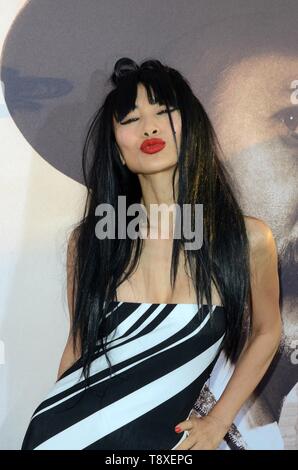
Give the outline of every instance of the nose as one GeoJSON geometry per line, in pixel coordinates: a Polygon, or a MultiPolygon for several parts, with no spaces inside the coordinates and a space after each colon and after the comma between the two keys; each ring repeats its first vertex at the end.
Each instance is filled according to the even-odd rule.
{"type": "Polygon", "coordinates": [[[159,128],[157,123],[156,120],[152,120],[150,118],[143,122],[143,135],[146,137],[154,136],[158,134],[159,134],[159,128]]]}
{"type": "Polygon", "coordinates": [[[144,132],[144,136],[149,137],[150,135],[154,135],[158,134],[159,131],[158,130],[156,127],[151,127],[153,128],[149,130],[148,127],[144,132]]]}

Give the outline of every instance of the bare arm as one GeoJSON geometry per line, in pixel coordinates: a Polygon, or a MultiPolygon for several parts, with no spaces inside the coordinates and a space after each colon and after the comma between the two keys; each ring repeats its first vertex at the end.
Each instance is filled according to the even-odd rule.
{"type": "Polygon", "coordinates": [[[72,303],[73,297],[73,285],[74,269],[75,247],[76,240],[73,231],[68,242],[67,255],[67,294],[68,306],[70,318],[70,329],[68,337],[65,348],[62,355],[58,371],[57,381],[63,373],[79,358],[81,354],[79,348],[75,353],[73,350],[73,339],[71,333],[71,328],[73,317],[73,307],[72,303]]]}
{"type": "Polygon", "coordinates": [[[233,373],[225,389],[220,398],[209,414],[226,424],[227,431],[241,407],[252,393],[266,372],[280,344],[282,325],[279,303],[279,293],[278,262],[276,245],[270,228],[262,221],[255,219],[249,221],[249,227],[251,275],[252,299],[252,315],[253,319],[252,336],[247,342],[237,362],[233,373]]]}

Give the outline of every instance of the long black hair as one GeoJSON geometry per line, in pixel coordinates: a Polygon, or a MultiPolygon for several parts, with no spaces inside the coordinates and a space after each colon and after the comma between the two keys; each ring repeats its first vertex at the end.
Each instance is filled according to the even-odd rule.
{"type": "MultiPolygon", "coordinates": [[[[74,229],[72,238],[74,246],[73,305],[72,331],[74,350],[80,344],[82,371],[88,383],[90,376],[90,366],[97,354],[105,354],[111,370],[111,366],[106,347],[106,338],[113,322],[117,321],[117,309],[107,315],[117,298],[116,289],[133,272],[142,252],[142,238],[97,238],[95,229],[98,219],[95,208],[102,203],[113,205],[115,212],[116,233],[118,233],[118,196],[125,196],[127,204],[140,203],[142,194],[138,176],[121,162],[113,128],[113,117],[119,122],[134,108],[139,82],[145,86],[149,102],[166,105],[178,155],[172,183],[175,204],[182,208],[184,204],[190,204],[192,209],[197,204],[203,204],[203,243],[200,249],[183,251],[191,270],[191,275],[199,305],[204,297],[211,310],[211,281],[215,283],[227,316],[227,328],[222,347],[228,359],[234,364],[248,335],[251,331],[251,310],[249,246],[244,217],[234,196],[231,183],[220,158],[222,151],[211,123],[202,105],[192,91],[189,83],[177,70],[163,64],[158,60],[145,60],[140,66],[128,58],[121,58],[116,63],[110,79],[113,86],[92,121],[87,134],[83,150],[83,171],[87,194],[83,217],[74,229]],[[182,129],[180,150],[178,148],[169,107],[178,108],[181,114],[182,129]],[[178,169],[177,195],[174,190],[174,180],[178,169]]],[[[173,246],[170,277],[172,289],[175,284],[179,256],[186,240],[182,237],[173,239],[173,246]]]]}

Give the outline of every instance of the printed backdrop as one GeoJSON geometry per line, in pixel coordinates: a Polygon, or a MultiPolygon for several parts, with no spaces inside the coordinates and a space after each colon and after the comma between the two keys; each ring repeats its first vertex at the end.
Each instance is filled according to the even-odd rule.
{"type": "MultiPolygon", "coordinates": [[[[124,55],[139,61],[154,57],[181,71],[206,109],[214,125],[225,156],[224,162],[233,179],[236,194],[245,214],[262,219],[271,227],[278,246],[280,263],[281,303],[284,331],[280,351],[253,395],[238,413],[227,439],[219,449],[298,449],[298,322],[297,318],[298,210],[297,160],[298,154],[298,2],[287,0],[150,0],[61,0],[55,2],[48,0],[0,0],[1,79],[0,110],[1,152],[0,167],[1,241],[0,290],[0,449],[19,449],[32,412],[56,379],[58,367],[68,333],[68,317],[65,258],[67,238],[73,225],[81,215],[85,194],[80,164],[83,140],[90,118],[109,89],[106,81],[116,60],[124,55]]],[[[209,379],[193,407],[199,412],[219,398],[234,369],[220,357],[209,379]]]]}

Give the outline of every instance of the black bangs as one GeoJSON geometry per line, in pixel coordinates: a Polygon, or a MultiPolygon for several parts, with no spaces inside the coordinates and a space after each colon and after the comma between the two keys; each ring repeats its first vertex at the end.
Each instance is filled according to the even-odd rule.
{"type": "Polygon", "coordinates": [[[150,69],[141,69],[143,70],[127,75],[113,92],[112,107],[114,111],[115,119],[119,122],[130,112],[134,110],[137,96],[137,88],[139,83],[141,83],[145,86],[147,93],[147,97],[150,104],[156,104],[165,105],[167,108],[172,107],[178,108],[175,86],[169,78],[168,75],[159,70],[158,71],[150,69]]]}

